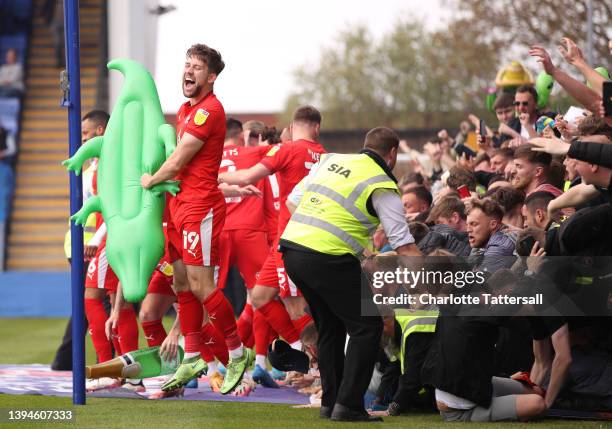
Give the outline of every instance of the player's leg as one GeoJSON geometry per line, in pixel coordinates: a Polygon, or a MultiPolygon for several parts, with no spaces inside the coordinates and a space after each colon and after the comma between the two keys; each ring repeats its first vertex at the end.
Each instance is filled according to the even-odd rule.
{"type": "Polygon", "coordinates": [[[104,308],[103,301],[106,295],[106,291],[104,287],[105,276],[108,265],[106,259],[104,247],[100,247],[97,252],[95,257],[89,263],[86,277],[84,297],[85,314],[89,325],[89,331],[99,363],[112,359],[112,350],[110,342],[105,333],[105,323],[108,317],[104,308]]]}
{"type": "Polygon", "coordinates": [[[221,290],[216,287],[216,277],[220,259],[220,238],[223,227],[225,214],[225,204],[222,199],[218,204],[204,211],[204,215],[195,222],[186,222],[182,227],[184,239],[183,259],[186,265],[188,280],[192,291],[201,301],[215,327],[223,334],[229,351],[230,359],[221,392],[225,394],[230,392],[241,380],[244,372],[253,359],[253,355],[250,350],[243,347],[237,329],[232,306],[223,294],[221,290]]]}
{"type": "Polygon", "coordinates": [[[171,306],[176,302],[176,297],[171,287],[172,281],[172,276],[167,276],[156,270],[153,274],[145,298],[141,304],[139,318],[149,347],[160,346],[163,342],[167,334],[162,322],[163,317],[171,306]]]}
{"type": "Polygon", "coordinates": [[[299,343],[299,335],[292,323],[289,315],[285,307],[277,298],[279,291],[279,277],[277,271],[276,256],[274,251],[272,251],[260,271],[257,283],[253,289],[251,295],[252,304],[255,309],[255,313],[261,312],[274,330],[279,333],[281,337],[295,348],[301,348],[301,343],[299,343]]]}
{"type": "Polygon", "coordinates": [[[168,379],[162,386],[163,392],[181,388],[191,380],[206,372],[206,364],[200,357],[200,340],[203,315],[203,309],[201,303],[191,292],[185,265],[182,260],[183,241],[172,221],[167,225],[168,243],[168,251],[173,267],[174,281],[173,286],[177,296],[179,311],[179,319],[181,332],[185,339],[185,353],[183,361],[173,376],[168,379]]]}
{"type": "Polygon", "coordinates": [[[306,326],[314,322],[308,311],[308,305],[302,294],[296,285],[287,274],[281,254],[277,252],[276,254],[277,272],[279,279],[280,290],[279,295],[291,319],[293,326],[300,335],[306,326]]]}
{"type": "Polygon", "coordinates": [[[251,292],[257,281],[257,277],[266,260],[269,247],[266,238],[266,233],[262,231],[244,230],[234,230],[232,236],[232,251],[236,264],[243,279],[247,290],[247,299],[246,304],[237,322],[239,333],[243,343],[251,349],[254,345],[253,322],[253,307],[251,301],[251,292]]]}
{"type": "MultiPolygon", "coordinates": [[[[90,261],[86,278],[84,295],[85,313],[89,326],[89,331],[99,362],[103,362],[112,359],[112,349],[110,340],[107,337],[105,331],[105,324],[108,316],[104,308],[103,301],[108,293],[105,288],[106,274],[109,268],[106,258],[105,249],[102,245],[98,250],[95,257],[90,261]]],[[[117,387],[121,385],[119,380],[107,377],[87,381],[86,386],[86,391],[92,391],[117,387]]]]}

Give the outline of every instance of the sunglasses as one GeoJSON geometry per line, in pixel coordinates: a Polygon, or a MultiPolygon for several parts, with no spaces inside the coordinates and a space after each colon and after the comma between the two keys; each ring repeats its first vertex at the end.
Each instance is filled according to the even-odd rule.
{"type": "Polygon", "coordinates": [[[529,102],[525,101],[522,102],[516,101],[512,104],[517,107],[523,105],[521,106],[525,107],[529,106],[529,102]]]}

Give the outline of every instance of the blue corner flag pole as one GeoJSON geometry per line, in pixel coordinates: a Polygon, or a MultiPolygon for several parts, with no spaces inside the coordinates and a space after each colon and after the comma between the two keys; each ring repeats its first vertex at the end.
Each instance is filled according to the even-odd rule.
{"type": "MultiPolygon", "coordinates": [[[[83,228],[71,222],[71,280],[72,322],[72,356],[73,378],[73,404],[84,405],[86,401],[85,392],[84,319],[84,291],[83,228]]],[[[63,0],[64,7],[65,51],[66,55],[67,75],[63,74],[62,79],[62,85],[64,92],[63,106],[68,107],[69,141],[70,145],[69,152],[70,156],[74,155],[80,146],[81,140],[80,42],[79,31],[79,11],[78,0],[63,0]]],[[[70,172],[70,214],[76,213],[82,207],[82,179],[70,172]]]]}

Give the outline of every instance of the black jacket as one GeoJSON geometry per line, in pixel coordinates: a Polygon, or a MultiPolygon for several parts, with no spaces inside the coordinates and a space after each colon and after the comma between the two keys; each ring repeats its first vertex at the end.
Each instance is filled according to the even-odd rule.
{"type": "Polygon", "coordinates": [[[500,318],[494,317],[461,316],[455,317],[441,315],[437,321],[435,337],[422,370],[421,377],[423,383],[473,402],[486,408],[490,406],[492,395],[492,377],[496,374],[495,366],[496,356],[495,345],[499,332],[500,318]]]}

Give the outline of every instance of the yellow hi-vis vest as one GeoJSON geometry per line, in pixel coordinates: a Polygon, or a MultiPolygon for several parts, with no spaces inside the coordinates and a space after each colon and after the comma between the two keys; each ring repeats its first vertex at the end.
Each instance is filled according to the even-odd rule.
{"type": "Polygon", "coordinates": [[[305,190],[303,197],[291,218],[281,238],[322,253],[333,255],[351,254],[357,256],[361,254],[365,248],[371,248],[370,238],[381,221],[367,211],[367,200],[375,189],[390,189],[400,194],[397,185],[371,157],[365,154],[326,154],[321,157],[320,164],[305,190]]]}
{"type": "Polygon", "coordinates": [[[395,311],[395,318],[400,326],[402,333],[400,348],[400,361],[402,375],[404,372],[405,348],[408,337],[414,333],[435,333],[435,329],[439,312],[437,311],[409,311],[400,309],[395,311]]]}
{"type": "MultiPolygon", "coordinates": [[[[91,163],[82,173],[83,189],[83,203],[89,198],[93,196],[93,176],[98,164],[91,163]]],[[[82,240],[85,246],[93,237],[96,231],[96,214],[93,213],[88,216],[86,223],[83,228],[84,235],[82,240]]],[[[71,240],[70,221],[68,221],[68,230],[65,235],[64,242],[64,251],[67,259],[71,259],[71,240]]]]}
{"type": "MultiPolygon", "coordinates": [[[[93,237],[96,231],[96,213],[91,213],[88,217],[86,223],[83,227],[83,242],[85,246],[93,237]]],[[[71,258],[71,238],[70,221],[69,224],[69,228],[65,235],[64,244],[64,251],[67,259],[71,258]]]]}

